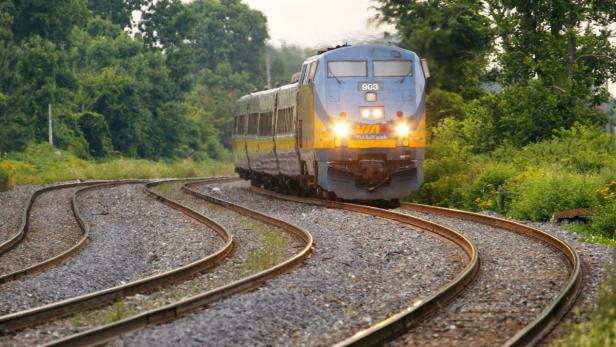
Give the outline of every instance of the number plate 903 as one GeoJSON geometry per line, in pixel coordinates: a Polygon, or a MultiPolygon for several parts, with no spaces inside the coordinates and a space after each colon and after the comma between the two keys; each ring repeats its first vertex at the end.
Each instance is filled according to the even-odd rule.
{"type": "Polygon", "coordinates": [[[383,89],[383,84],[379,82],[362,82],[358,83],[358,89],[361,91],[379,91],[383,89]]]}

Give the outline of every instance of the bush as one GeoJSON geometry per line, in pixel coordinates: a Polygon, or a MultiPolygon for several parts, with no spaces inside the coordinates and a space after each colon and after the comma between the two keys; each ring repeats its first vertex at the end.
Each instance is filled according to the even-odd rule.
{"type": "Polygon", "coordinates": [[[557,165],[569,170],[581,173],[596,173],[607,167],[616,167],[616,147],[613,136],[599,128],[577,125],[570,129],[561,129],[551,139],[526,146],[514,154],[513,160],[516,165],[523,167],[542,165],[557,165]]]}
{"type": "Polygon", "coordinates": [[[563,339],[553,344],[555,346],[568,347],[583,347],[606,346],[612,346],[615,344],[616,330],[616,308],[616,272],[612,269],[609,273],[599,293],[595,309],[589,321],[584,322],[570,327],[568,335],[563,339]]]}
{"type": "Polygon", "coordinates": [[[10,190],[10,180],[9,173],[5,171],[0,168],[0,192],[6,191],[10,190]]]}
{"type": "Polygon", "coordinates": [[[480,172],[468,187],[468,198],[465,208],[471,210],[490,210],[497,211],[501,213],[505,213],[511,199],[506,183],[518,173],[513,166],[509,164],[498,163],[480,164],[480,172]]]}
{"type": "Polygon", "coordinates": [[[48,144],[39,144],[27,148],[25,152],[10,153],[5,160],[0,161],[0,168],[12,175],[12,179],[15,184],[43,184],[76,179],[115,179],[138,178],[177,177],[195,177],[231,174],[233,170],[233,165],[229,163],[216,161],[209,159],[201,161],[195,161],[190,159],[167,161],[154,161],[138,159],[127,159],[121,158],[98,162],[83,160],[68,152],[56,149],[48,144]]]}
{"type": "Polygon", "coordinates": [[[590,228],[592,232],[608,237],[612,238],[616,238],[616,200],[613,200],[605,205],[603,205],[598,207],[593,210],[593,214],[591,218],[591,224],[590,228]]]}
{"type": "Polygon", "coordinates": [[[512,195],[512,201],[507,214],[514,218],[521,219],[529,219],[535,221],[548,221],[555,212],[577,208],[589,208],[596,204],[595,191],[604,184],[602,177],[575,173],[570,173],[553,169],[537,169],[526,172],[510,181],[508,185],[512,195]]]}

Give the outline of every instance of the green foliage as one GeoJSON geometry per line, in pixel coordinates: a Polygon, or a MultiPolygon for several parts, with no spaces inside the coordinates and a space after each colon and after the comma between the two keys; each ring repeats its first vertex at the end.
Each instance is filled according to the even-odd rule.
{"type": "Polygon", "coordinates": [[[564,91],[545,86],[539,81],[533,81],[526,85],[516,85],[496,94],[489,94],[477,100],[472,103],[473,110],[467,112],[480,123],[485,125],[483,137],[487,137],[482,141],[484,145],[477,148],[484,151],[494,149],[497,145],[507,144],[519,147],[551,137],[557,131],[562,128],[570,129],[576,122],[588,125],[600,125],[605,123],[605,116],[591,108],[591,100],[576,91],[574,86],[564,91]]]}
{"type": "Polygon", "coordinates": [[[548,221],[555,212],[568,210],[576,208],[591,208],[595,201],[595,190],[604,183],[601,177],[575,173],[570,173],[559,170],[540,169],[525,172],[511,182],[511,189],[513,197],[508,213],[512,217],[519,219],[527,219],[535,221],[548,221]]]}
{"type": "Polygon", "coordinates": [[[200,177],[232,174],[233,166],[229,163],[215,161],[208,159],[197,162],[190,159],[163,161],[155,161],[118,158],[97,162],[80,159],[70,152],[59,150],[48,144],[30,145],[25,151],[10,153],[0,159],[0,170],[11,175],[11,181],[15,184],[44,184],[77,179],[118,179],[141,178],[176,177],[200,177]]]}
{"type": "Polygon", "coordinates": [[[499,57],[502,69],[501,80],[507,83],[528,82],[536,78],[544,81],[548,84],[564,88],[565,81],[575,80],[589,87],[603,85],[607,76],[616,72],[616,67],[612,63],[616,56],[616,49],[609,44],[609,26],[616,17],[616,2],[600,0],[591,0],[582,2],[570,0],[553,1],[541,1],[531,4],[525,0],[487,0],[491,14],[494,19],[501,42],[502,52],[499,57]]]}
{"type": "Polygon", "coordinates": [[[8,191],[11,188],[9,178],[10,180],[9,172],[5,171],[0,165],[0,192],[8,191]]]}
{"type": "Polygon", "coordinates": [[[613,268],[608,273],[605,281],[600,289],[594,311],[588,321],[572,326],[568,326],[569,335],[558,341],[552,344],[555,346],[566,347],[591,347],[612,346],[616,344],[616,314],[616,273],[613,268]]]}
{"type": "Polygon", "coordinates": [[[424,171],[426,181],[420,189],[409,197],[413,201],[472,210],[492,210],[517,218],[546,221],[556,212],[576,208],[592,208],[595,215],[588,230],[594,235],[613,236],[612,200],[616,199],[616,143],[613,136],[603,132],[600,128],[578,125],[566,130],[558,130],[548,139],[519,148],[511,146],[502,146],[488,153],[478,154],[476,149],[480,144],[476,135],[481,131],[471,123],[447,118],[432,130],[432,140],[427,152],[424,171]]]}
{"type": "Polygon", "coordinates": [[[486,67],[488,55],[492,48],[493,32],[490,19],[483,12],[484,6],[481,0],[461,0],[457,1],[439,0],[432,1],[404,0],[378,0],[377,10],[380,12],[377,17],[380,21],[394,23],[400,35],[402,46],[418,53],[420,57],[428,59],[433,77],[431,81],[433,86],[468,97],[475,97],[481,94],[480,81],[486,67]]]}
{"type": "Polygon", "coordinates": [[[505,213],[509,207],[512,197],[507,185],[515,176],[517,172],[511,164],[501,163],[487,163],[481,166],[480,171],[468,186],[464,186],[459,190],[464,192],[465,201],[462,208],[469,210],[490,210],[505,213]]]}
{"type": "Polygon", "coordinates": [[[614,146],[614,137],[599,128],[578,125],[568,130],[558,130],[553,137],[544,141],[526,146],[514,154],[512,161],[519,167],[528,167],[538,163],[550,166],[561,167],[568,171],[583,173],[601,173],[616,172],[616,146],[614,146]]]}
{"type": "Polygon", "coordinates": [[[13,26],[13,30],[16,40],[22,40],[34,36],[39,36],[44,39],[56,42],[64,42],[75,25],[76,27],[82,26],[87,22],[88,11],[84,0],[56,0],[52,1],[44,0],[21,0],[15,2],[15,18],[13,26]]]}
{"type": "Polygon", "coordinates": [[[284,85],[289,83],[293,74],[299,72],[301,65],[305,59],[314,54],[309,50],[296,46],[283,44],[282,46],[278,48],[271,46],[267,46],[267,54],[271,70],[271,81],[272,87],[278,85],[284,85]]]}
{"type": "Polygon", "coordinates": [[[178,0],[87,1],[83,0],[42,1],[38,0],[16,1],[0,0],[0,140],[0,153],[24,149],[28,144],[46,141],[48,136],[48,105],[53,105],[54,144],[59,148],[70,151],[81,158],[101,158],[118,155],[139,158],[228,158],[230,126],[234,100],[239,95],[263,84],[266,30],[265,17],[236,0],[223,1],[203,0],[185,4],[178,0]],[[141,32],[133,37],[123,30],[131,25],[132,10],[144,9],[141,32]]]}
{"type": "Polygon", "coordinates": [[[132,12],[139,10],[151,0],[87,0],[88,7],[92,12],[94,14],[103,17],[124,28],[131,24],[132,12]]]}
{"type": "Polygon", "coordinates": [[[616,239],[616,198],[604,204],[599,206],[593,210],[592,220],[591,227],[591,231],[597,234],[602,235],[609,238],[616,239]]]}
{"type": "Polygon", "coordinates": [[[461,95],[438,88],[432,88],[427,96],[426,106],[427,122],[429,126],[437,125],[440,120],[447,118],[463,119],[466,118],[466,105],[461,95]]]}
{"type": "Polygon", "coordinates": [[[104,116],[97,113],[90,112],[86,112],[80,115],[79,114],[78,123],[79,127],[85,138],[88,148],[88,154],[94,157],[99,158],[110,156],[113,152],[113,148],[110,134],[107,123],[105,120],[104,116]]]}

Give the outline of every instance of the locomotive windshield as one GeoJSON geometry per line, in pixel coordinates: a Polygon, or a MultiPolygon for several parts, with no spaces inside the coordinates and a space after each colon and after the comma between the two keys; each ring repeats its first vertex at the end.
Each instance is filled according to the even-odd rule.
{"type": "Polygon", "coordinates": [[[329,61],[328,64],[328,77],[367,77],[367,61],[329,61]]]}
{"type": "Polygon", "coordinates": [[[396,60],[394,61],[374,61],[373,63],[374,77],[395,77],[410,76],[412,73],[412,62],[409,60],[396,60]]]}

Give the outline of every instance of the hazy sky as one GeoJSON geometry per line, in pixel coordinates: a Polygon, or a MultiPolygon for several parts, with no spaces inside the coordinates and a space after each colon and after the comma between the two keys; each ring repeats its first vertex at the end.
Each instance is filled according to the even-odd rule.
{"type": "Polygon", "coordinates": [[[272,44],[279,45],[283,42],[308,47],[318,47],[329,45],[341,44],[347,41],[351,42],[358,38],[363,39],[373,37],[380,37],[383,31],[393,32],[393,28],[389,27],[377,28],[373,25],[368,23],[369,19],[375,14],[374,10],[369,9],[374,3],[369,0],[242,0],[252,8],[261,11],[267,17],[269,32],[272,44]]]}

